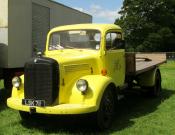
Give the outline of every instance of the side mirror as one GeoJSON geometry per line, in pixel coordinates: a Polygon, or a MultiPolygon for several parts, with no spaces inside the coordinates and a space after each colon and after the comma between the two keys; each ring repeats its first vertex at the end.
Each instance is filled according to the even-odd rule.
{"type": "Polygon", "coordinates": [[[38,56],[36,57],[42,57],[44,54],[45,53],[40,51],[39,52],[38,51],[36,55],[38,56]]]}
{"type": "Polygon", "coordinates": [[[42,57],[42,52],[37,52],[37,57],[42,57]]]}

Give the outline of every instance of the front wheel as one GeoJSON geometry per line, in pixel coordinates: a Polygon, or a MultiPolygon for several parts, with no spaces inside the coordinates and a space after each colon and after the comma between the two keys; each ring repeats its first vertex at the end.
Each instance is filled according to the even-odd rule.
{"type": "Polygon", "coordinates": [[[99,109],[96,113],[96,121],[97,127],[101,130],[102,130],[106,129],[110,127],[114,118],[115,108],[115,101],[113,93],[110,89],[107,89],[104,93],[102,98],[101,101],[99,109]]]}

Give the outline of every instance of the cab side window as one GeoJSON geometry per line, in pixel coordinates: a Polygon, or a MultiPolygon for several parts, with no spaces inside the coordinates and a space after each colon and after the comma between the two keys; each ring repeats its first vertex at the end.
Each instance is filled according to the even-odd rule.
{"type": "Polygon", "coordinates": [[[111,33],[107,33],[106,36],[106,49],[109,50],[113,50],[118,49],[118,46],[122,40],[122,34],[118,32],[109,32],[111,33]]]}

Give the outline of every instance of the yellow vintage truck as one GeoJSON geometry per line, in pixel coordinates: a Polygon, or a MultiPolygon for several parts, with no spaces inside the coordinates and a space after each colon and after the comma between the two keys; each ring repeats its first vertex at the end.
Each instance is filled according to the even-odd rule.
{"type": "Polygon", "coordinates": [[[116,103],[120,99],[120,95],[124,89],[128,88],[130,89],[135,86],[143,88],[146,87],[150,94],[157,97],[161,91],[161,75],[158,66],[166,61],[165,55],[161,54],[147,54],[125,53],[124,46],[125,48],[122,30],[119,26],[112,24],[78,24],[76,25],[70,25],[58,27],[51,30],[48,34],[45,52],[32,59],[25,64],[24,75],[15,77],[12,79],[13,88],[11,97],[7,101],[8,106],[19,111],[22,119],[26,119],[36,113],[50,115],[65,115],[88,114],[92,113],[95,118],[93,122],[101,129],[109,128],[112,122],[116,107],[116,103]]]}

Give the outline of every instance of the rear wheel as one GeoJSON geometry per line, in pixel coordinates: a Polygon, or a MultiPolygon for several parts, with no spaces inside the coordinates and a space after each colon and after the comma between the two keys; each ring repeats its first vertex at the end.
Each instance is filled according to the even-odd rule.
{"type": "Polygon", "coordinates": [[[161,75],[159,71],[157,71],[155,77],[155,83],[153,87],[151,87],[151,91],[150,92],[151,96],[158,97],[160,95],[161,91],[161,75]]]}
{"type": "Polygon", "coordinates": [[[110,89],[109,89],[105,90],[105,91],[102,98],[99,109],[96,113],[96,122],[99,129],[102,130],[106,129],[110,127],[112,123],[115,111],[115,99],[113,93],[110,89]]]}

